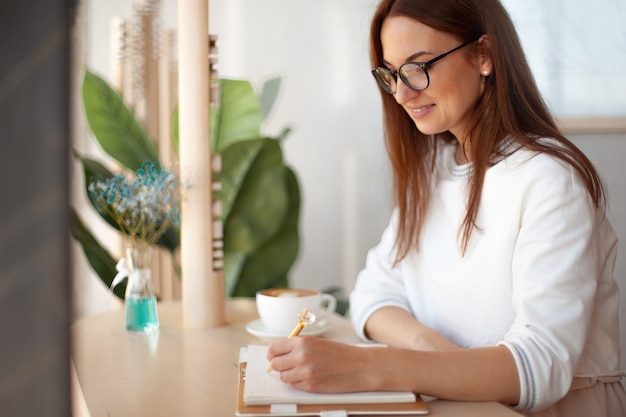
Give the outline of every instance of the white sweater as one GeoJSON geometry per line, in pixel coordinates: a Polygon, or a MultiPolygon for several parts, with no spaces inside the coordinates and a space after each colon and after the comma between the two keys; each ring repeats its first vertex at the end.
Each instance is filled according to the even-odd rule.
{"type": "Polygon", "coordinates": [[[510,349],[516,361],[521,387],[519,409],[536,410],[544,408],[559,400],[568,392],[574,376],[621,376],[618,319],[618,290],[613,275],[618,239],[602,211],[595,209],[585,187],[572,168],[550,156],[520,150],[487,170],[477,221],[480,230],[474,230],[465,257],[460,256],[459,227],[465,215],[467,182],[469,166],[457,166],[454,160],[454,146],[447,146],[439,151],[433,186],[432,201],[422,233],[420,250],[404,259],[396,268],[392,268],[397,219],[395,212],[379,244],[368,253],[365,269],[359,275],[350,299],[350,312],[355,330],[364,338],[364,326],[370,315],[382,306],[397,306],[410,311],[420,322],[437,330],[463,348],[502,345],[510,349]]]}

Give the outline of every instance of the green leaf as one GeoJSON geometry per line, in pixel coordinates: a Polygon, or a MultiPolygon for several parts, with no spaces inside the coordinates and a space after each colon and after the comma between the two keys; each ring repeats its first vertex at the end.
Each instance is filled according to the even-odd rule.
{"type": "MultiPolygon", "coordinates": [[[[104,249],[82,222],[80,218],[73,208],[71,211],[72,218],[71,231],[72,236],[79,242],[88,261],[93,270],[96,272],[106,286],[109,287],[117,273],[116,266],[116,262],[111,256],[106,249],[104,249]]],[[[120,298],[124,300],[124,295],[126,283],[125,281],[114,288],[113,293],[120,298]]]]}
{"type": "Polygon", "coordinates": [[[290,127],[285,127],[287,128],[284,128],[276,139],[280,141],[284,140],[290,134],[292,130],[290,127]]]}
{"type": "Polygon", "coordinates": [[[88,190],[89,185],[93,182],[101,181],[114,176],[115,175],[99,162],[90,158],[82,157],[75,151],[75,155],[80,161],[82,163],[85,181],[84,188],[92,207],[96,210],[103,220],[104,220],[112,227],[119,231],[119,227],[115,220],[104,210],[102,209],[101,205],[97,203],[93,200],[89,191],[88,190]]]}
{"type": "Polygon", "coordinates": [[[234,293],[240,279],[241,270],[245,264],[247,257],[246,255],[240,252],[232,251],[225,251],[224,256],[225,287],[226,296],[231,297],[234,293]]]}
{"type": "Polygon", "coordinates": [[[257,291],[264,288],[288,286],[288,272],[296,261],[299,250],[299,226],[300,195],[297,178],[289,167],[285,167],[286,174],[285,178],[289,194],[289,203],[288,214],[279,231],[260,248],[246,258],[244,266],[240,266],[241,272],[232,296],[253,297],[257,291]]]}
{"type": "Polygon", "coordinates": [[[260,94],[259,99],[260,105],[264,120],[267,119],[272,110],[279,92],[282,78],[278,77],[269,80],[264,83],[260,94]]]}
{"type": "MultiPolygon", "coordinates": [[[[250,82],[243,80],[219,79],[220,103],[219,107],[210,109],[211,143],[211,153],[217,153],[237,142],[261,138],[260,128],[263,120],[263,115],[259,100],[250,82]]],[[[179,106],[175,107],[172,117],[172,133],[175,149],[179,148],[180,137],[179,126],[179,106]]]]}
{"type": "Polygon", "coordinates": [[[240,189],[250,170],[256,159],[263,148],[263,140],[259,140],[236,144],[221,151],[222,169],[218,174],[218,179],[222,186],[219,196],[222,204],[223,219],[227,219],[240,189]]]}
{"type": "Polygon", "coordinates": [[[120,95],[111,88],[107,82],[93,73],[86,71],[84,78],[82,91],[86,117],[91,130],[105,152],[129,169],[135,172],[146,161],[159,161],[158,150],[142,125],[138,122],[133,113],[126,105],[120,95]]]}
{"type": "Polygon", "coordinates": [[[169,225],[168,229],[164,233],[158,240],[155,244],[162,247],[166,249],[171,253],[174,253],[176,249],[180,246],[180,232],[179,228],[173,225],[169,225]]]}
{"type": "Polygon", "coordinates": [[[230,201],[223,201],[225,222],[224,233],[225,249],[249,253],[256,250],[270,237],[276,233],[283,221],[288,209],[289,200],[281,149],[278,141],[271,139],[261,139],[256,141],[240,142],[226,149],[223,154],[224,175],[221,176],[224,195],[236,196],[230,207],[230,201]]]}
{"type": "Polygon", "coordinates": [[[219,114],[212,109],[211,114],[216,113],[217,120],[212,118],[213,127],[217,130],[212,145],[214,152],[221,152],[226,148],[236,143],[241,141],[258,139],[261,135],[260,128],[263,120],[263,116],[258,98],[254,91],[250,82],[242,80],[236,80],[222,79],[220,86],[220,105],[219,114]]]}

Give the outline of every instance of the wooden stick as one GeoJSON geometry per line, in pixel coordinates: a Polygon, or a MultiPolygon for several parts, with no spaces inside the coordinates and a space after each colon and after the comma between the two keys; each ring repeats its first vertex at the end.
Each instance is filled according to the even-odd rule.
{"type": "Polygon", "coordinates": [[[185,191],[181,206],[181,255],[183,319],[185,327],[194,328],[215,328],[225,324],[225,294],[223,274],[216,274],[213,267],[212,247],[213,243],[212,192],[209,116],[209,46],[207,41],[208,29],[208,0],[186,0],[178,2],[179,42],[179,143],[180,175],[183,183],[192,185],[185,191]]]}

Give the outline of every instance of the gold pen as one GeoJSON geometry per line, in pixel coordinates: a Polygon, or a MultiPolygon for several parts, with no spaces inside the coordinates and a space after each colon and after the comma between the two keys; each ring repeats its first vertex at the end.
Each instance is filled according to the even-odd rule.
{"type": "MultiPolygon", "coordinates": [[[[315,315],[307,309],[303,309],[298,315],[299,321],[287,338],[290,338],[298,336],[305,326],[309,325],[314,323],[316,319],[315,315]]],[[[272,366],[271,361],[266,368],[266,372],[269,373],[272,371],[272,366]]]]}

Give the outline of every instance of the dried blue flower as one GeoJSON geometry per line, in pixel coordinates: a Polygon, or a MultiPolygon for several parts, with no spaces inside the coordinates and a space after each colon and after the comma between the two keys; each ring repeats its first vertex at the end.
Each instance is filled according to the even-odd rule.
{"type": "Polygon", "coordinates": [[[142,241],[150,245],[154,244],[158,240],[171,224],[178,225],[180,221],[180,183],[176,174],[170,171],[161,169],[158,163],[147,160],[132,178],[119,174],[107,179],[90,183],[88,187],[90,197],[100,211],[108,213],[115,221],[122,232],[132,239],[142,241]]]}

